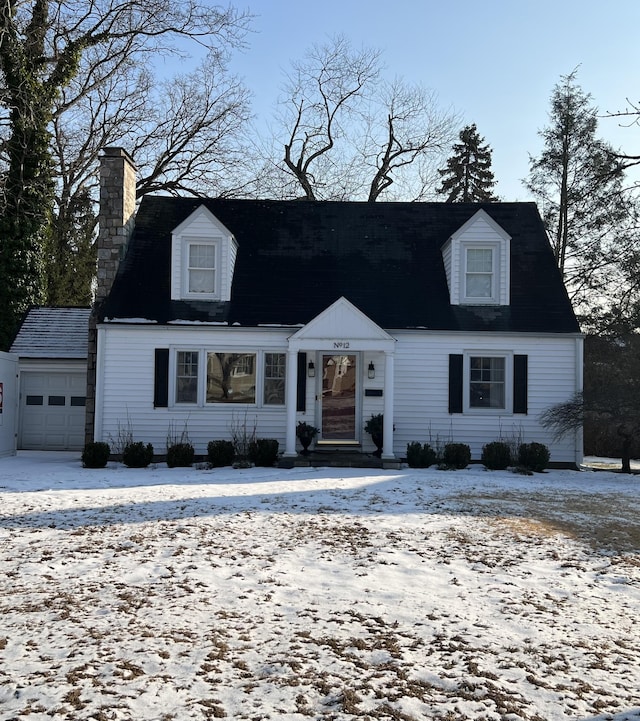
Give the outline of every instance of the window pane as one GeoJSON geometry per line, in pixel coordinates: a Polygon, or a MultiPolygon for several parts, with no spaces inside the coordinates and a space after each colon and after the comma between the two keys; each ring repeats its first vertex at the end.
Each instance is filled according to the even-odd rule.
{"type": "Polygon", "coordinates": [[[86,399],[83,395],[82,397],[78,396],[72,396],[70,400],[70,405],[73,407],[85,407],[86,405],[86,399]]]}
{"type": "Polygon", "coordinates": [[[66,401],[65,396],[61,396],[55,395],[57,396],[48,396],[48,406],[64,406],[66,401]]]}
{"type": "Polygon", "coordinates": [[[43,396],[33,395],[27,395],[26,398],[26,405],[36,405],[40,406],[43,405],[43,396]]]}
{"type": "Polygon", "coordinates": [[[178,351],[177,356],[176,379],[176,403],[197,403],[198,364],[198,357],[199,355],[197,351],[178,351]]]}
{"type": "Polygon", "coordinates": [[[214,272],[209,270],[189,270],[189,292],[194,293],[213,293],[215,289],[215,279],[214,272]]]}
{"type": "Polygon", "coordinates": [[[474,408],[505,408],[505,359],[500,357],[471,357],[470,362],[470,406],[474,408]]]}
{"type": "Polygon", "coordinates": [[[214,267],[215,251],[215,247],[209,244],[203,245],[191,244],[189,248],[189,266],[192,268],[208,268],[210,269],[214,267]]]}
{"type": "Polygon", "coordinates": [[[283,353],[265,353],[265,359],[264,382],[264,405],[283,405],[285,401],[285,385],[286,363],[286,355],[283,353]]]}
{"type": "Polygon", "coordinates": [[[492,249],[468,249],[467,254],[467,271],[471,273],[478,272],[492,272],[492,249]]]}
{"type": "Polygon", "coordinates": [[[204,293],[211,294],[215,292],[215,246],[211,244],[202,244],[190,243],[189,248],[188,275],[189,275],[189,292],[194,293],[204,293]]]}
{"type": "Polygon", "coordinates": [[[484,298],[491,297],[492,278],[491,275],[481,274],[468,274],[467,279],[466,296],[470,298],[484,298]]]}
{"type": "Polygon", "coordinates": [[[255,375],[256,357],[254,353],[222,353],[207,353],[207,380],[206,403],[255,403],[255,387],[256,379],[255,375]]]}

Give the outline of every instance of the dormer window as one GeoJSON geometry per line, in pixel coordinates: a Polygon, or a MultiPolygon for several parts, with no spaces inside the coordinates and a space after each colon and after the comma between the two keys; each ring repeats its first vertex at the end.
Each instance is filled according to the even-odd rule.
{"type": "Polygon", "coordinates": [[[234,235],[202,204],[178,226],[172,232],[171,269],[171,300],[229,301],[238,249],[238,245],[234,235]]]}
{"type": "Polygon", "coordinates": [[[465,246],[465,266],[464,297],[465,303],[480,303],[495,302],[495,292],[496,284],[495,271],[496,259],[499,252],[497,248],[491,247],[473,247],[465,246]]]}
{"type": "Polygon", "coordinates": [[[442,248],[442,256],[452,305],[467,305],[471,306],[492,305],[506,306],[510,304],[510,247],[511,237],[483,210],[479,210],[445,242],[442,248]]]}
{"type": "Polygon", "coordinates": [[[187,256],[185,265],[186,275],[185,284],[190,295],[214,297],[217,289],[216,274],[217,269],[216,256],[217,248],[215,242],[203,243],[199,241],[185,241],[185,251],[187,256]]]}

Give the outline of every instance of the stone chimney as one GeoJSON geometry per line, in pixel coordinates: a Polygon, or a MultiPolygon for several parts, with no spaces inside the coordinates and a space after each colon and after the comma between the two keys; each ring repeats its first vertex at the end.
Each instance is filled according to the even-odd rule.
{"type": "Polygon", "coordinates": [[[86,404],[85,411],[85,442],[93,442],[96,404],[96,377],[98,348],[97,317],[100,306],[109,293],[117,272],[120,261],[124,258],[130,236],[134,226],[136,199],[136,171],[133,161],[126,151],[117,147],[105,147],[102,152],[100,163],[100,201],[99,206],[97,250],[97,283],[93,310],[89,319],[86,404]]]}
{"type": "Polygon", "coordinates": [[[100,167],[100,190],[99,231],[97,243],[97,273],[96,304],[100,303],[108,294],[118,269],[119,263],[124,257],[134,221],[136,198],[136,169],[132,159],[124,149],[116,147],[105,147],[102,152],[100,167]]]}

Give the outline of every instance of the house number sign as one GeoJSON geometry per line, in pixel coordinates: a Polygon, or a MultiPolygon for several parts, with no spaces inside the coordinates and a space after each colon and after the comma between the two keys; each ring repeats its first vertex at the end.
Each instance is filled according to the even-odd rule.
{"type": "Polygon", "coordinates": [[[335,349],[339,349],[344,350],[349,349],[350,345],[350,341],[334,341],[333,344],[333,348],[335,349]]]}

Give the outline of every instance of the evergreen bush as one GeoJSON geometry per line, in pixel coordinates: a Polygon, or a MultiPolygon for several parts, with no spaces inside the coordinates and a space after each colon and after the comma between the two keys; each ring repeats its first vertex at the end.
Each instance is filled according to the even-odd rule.
{"type": "Polygon", "coordinates": [[[518,461],[521,466],[532,471],[542,473],[548,466],[550,455],[549,450],[547,446],[543,444],[533,442],[531,443],[525,443],[520,445],[518,453],[518,461]]]}
{"type": "Polygon", "coordinates": [[[435,464],[437,459],[435,450],[427,443],[423,445],[415,441],[407,444],[407,453],[406,453],[408,465],[413,468],[425,468],[435,464]]]}
{"type": "Polygon", "coordinates": [[[471,453],[470,448],[467,444],[459,443],[447,443],[444,447],[442,461],[443,465],[448,468],[459,469],[463,469],[467,467],[471,459],[471,453]]]}
{"type": "Polygon", "coordinates": [[[213,440],[208,443],[207,448],[207,460],[210,467],[219,467],[230,466],[234,463],[235,453],[234,442],[227,440],[213,440]]]}
{"type": "Polygon", "coordinates": [[[259,439],[252,442],[249,449],[249,458],[256,466],[267,467],[272,467],[277,460],[278,456],[279,442],[275,439],[259,439]]]}
{"type": "Polygon", "coordinates": [[[130,468],[143,468],[148,466],[153,459],[154,450],[152,444],[144,445],[144,442],[132,442],[126,445],[122,454],[122,460],[125,465],[130,468]]]}
{"type": "Polygon", "coordinates": [[[104,442],[89,442],[84,447],[81,458],[83,467],[96,469],[106,467],[110,453],[110,447],[108,443],[104,442]]]}
{"type": "Polygon", "coordinates": [[[503,470],[511,465],[511,452],[509,444],[503,441],[494,441],[483,446],[481,458],[482,463],[490,470],[503,470]]]}
{"type": "Polygon", "coordinates": [[[189,467],[193,464],[195,452],[193,447],[190,443],[184,442],[176,443],[167,448],[167,452],[166,463],[169,468],[180,467],[189,467]]]}

